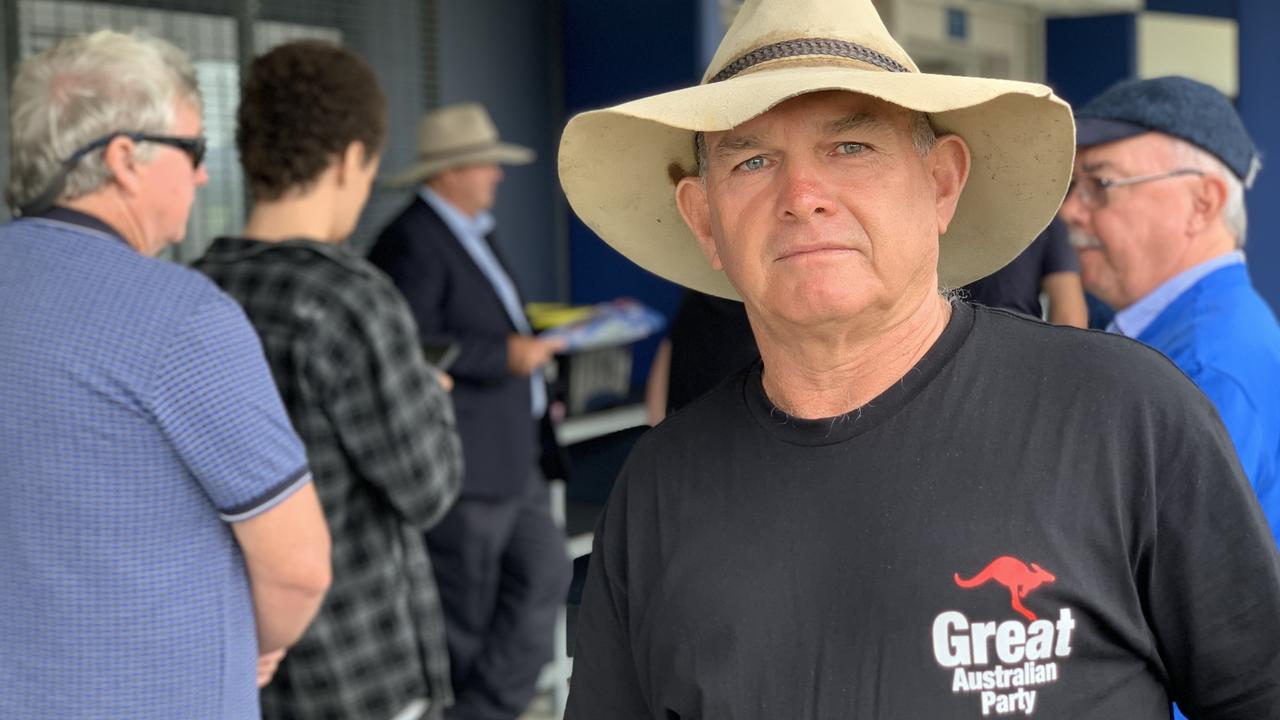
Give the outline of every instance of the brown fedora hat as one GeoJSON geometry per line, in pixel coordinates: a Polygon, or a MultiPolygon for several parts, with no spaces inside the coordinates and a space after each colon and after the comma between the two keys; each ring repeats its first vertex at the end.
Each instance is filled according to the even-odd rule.
{"type": "Polygon", "coordinates": [[[400,187],[416,185],[450,168],[478,164],[524,165],[534,161],[535,151],[525,147],[501,142],[496,127],[485,108],[480,103],[463,103],[433,109],[424,115],[419,126],[419,156],[417,162],[388,181],[389,186],[400,187]]]}
{"type": "Polygon", "coordinates": [[[958,287],[995,271],[1017,256],[1053,218],[1068,188],[1074,155],[1074,127],[1070,107],[1043,85],[1005,80],[923,74],[888,32],[870,0],[747,0],[726,34],[701,84],[574,116],[565,129],[559,151],[559,175],[568,200],[579,217],[607,243],[644,268],[687,287],[723,297],[738,297],[724,274],[711,268],[676,208],[673,177],[695,173],[694,132],[726,131],[762,114],[787,99],[807,93],[835,90],[864,94],[929,116],[936,131],[961,135],[971,150],[972,166],[953,221],[940,240],[939,281],[943,287],[958,287]]]}

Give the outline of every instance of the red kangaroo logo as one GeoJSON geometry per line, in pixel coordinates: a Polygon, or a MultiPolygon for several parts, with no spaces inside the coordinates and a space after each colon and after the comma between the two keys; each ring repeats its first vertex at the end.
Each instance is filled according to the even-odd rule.
{"type": "Polygon", "coordinates": [[[1010,556],[1001,556],[994,560],[975,576],[968,580],[962,579],[957,572],[953,577],[958,586],[969,589],[993,580],[1009,589],[1013,609],[1031,621],[1037,620],[1037,616],[1022,605],[1021,599],[1040,585],[1054,582],[1056,577],[1033,562],[1029,566],[1022,561],[1010,556]]]}

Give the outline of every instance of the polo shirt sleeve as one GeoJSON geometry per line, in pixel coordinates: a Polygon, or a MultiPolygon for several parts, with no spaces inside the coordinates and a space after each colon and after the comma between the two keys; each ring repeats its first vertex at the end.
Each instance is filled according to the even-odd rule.
{"type": "Polygon", "coordinates": [[[292,427],[268,368],[259,338],[238,305],[228,297],[220,295],[202,303],[180,321],[159,362],[150,393],[150,407],[164,435],[227,523],[244,521],[270,509],[310,481],[304,447],[292,427]]]}

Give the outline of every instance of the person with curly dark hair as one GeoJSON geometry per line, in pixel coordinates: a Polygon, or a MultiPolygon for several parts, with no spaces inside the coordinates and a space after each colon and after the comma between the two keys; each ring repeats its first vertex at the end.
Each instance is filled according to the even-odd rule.
{"type": "Polygon", "coordinates": [[[445,377],[426,362],[409,306],[387,277],[344,245],[371,191],[386,133],[385,98],[369,65],[352,53],[328,42],[306,41],[284,44],[254,61],[245,80],[238,116],[237,145],[255,203],[242,237],[217,238],[197,267],[240,302],[259,333],[290,416],[304,442],[333,539],[333,587],[315,622],[280,664],[274,680],[261,691],[264,718],[346,718],[412,720],[438,716],[452,700],[441,607],[423,536],[450,508],[459,489],[463,462],[445,377]]]}

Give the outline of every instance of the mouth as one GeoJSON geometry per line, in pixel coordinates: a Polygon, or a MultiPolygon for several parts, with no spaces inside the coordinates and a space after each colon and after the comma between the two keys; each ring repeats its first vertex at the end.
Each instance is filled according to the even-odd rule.
{"type": "Polygon", "coordinates": [[[816,246],[799,247],[790,249],[777,258],[778,262],[796,259],[819,259],[829,257],[836,257],[856,252],[853,248],[833,245],[816,246]]]}

